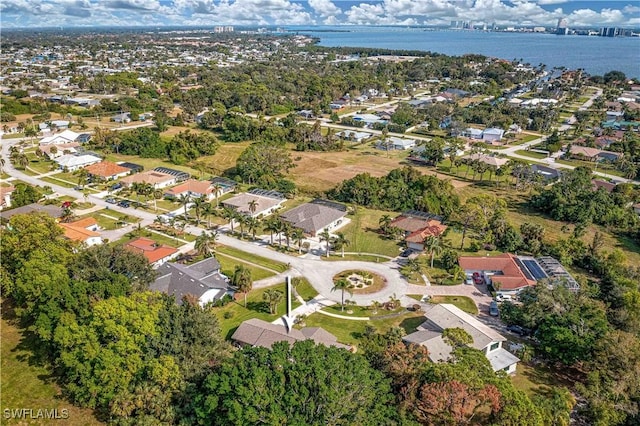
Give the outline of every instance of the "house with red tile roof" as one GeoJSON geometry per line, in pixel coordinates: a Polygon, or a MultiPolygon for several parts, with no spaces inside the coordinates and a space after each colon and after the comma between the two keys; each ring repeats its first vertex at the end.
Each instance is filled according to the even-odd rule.
{"type": "MultiPolygon", "coordinates": [[[[199,198],[204,196],[208,202],[216,196],[213,189],[213,185],[211,181],[199,181],[194,179],[190,179],[178,185],[166,190],[163,195],[168,198],[177,199],[184,195],[188,196],[191,198],[199,198]]],[[[217,196],[221,195],[221,190],[217,196]]]]}
{"type": "Polygon", "coordinates": [[[157,243],[151,239],[143,237],[140,237],[125,244],[126,248],[144,255],[153,267],[157,267],[170,260],[178,254],[178,249],[165,245],[157,243]]]}
{"type": "Polygon", "coordinates": [[[120,177],[126,176],[130,173],[130,169],[121,166],[115,163],[108,161],[103,161],[96,164],[90,165],[85,168],[88,171],[89,175],[101,178],[105,180],[114,180],[120,177]]]}
{"type": "Polygon", "coordinates": [[[520,267],[519,263],[521,263],[517,257],[509,253],[505,253],[495,256],[478,257],[474,256],[463,256],[459,257],[459,265],[465,271],[466,275],[470,277],[476,274],[483,278],[487,284],[492,284],[497,283],[501,294],[515,294],[529,286],[535,285],[536,281],[520,267]]]}
{"type": "Polygon", "coordinates": [[[427,213],[410,211],[402,214],[391,221],[390,226],[401,229],[405,232],[405,240],[407,244],[407,248],[417,251],[424,251],[424,240],[430,236],[440,237],[448,227],[442,224],[441,219],[427,213]]]}
{"type": "Polygon", "coordinates": [[[59,223],[59,226],[63,229],[65,238],[74,241],[86,244],[86,246],[91,246],[101,244],[103,243],[102,238],[99,232],[99,227],[96,220],[90,217],[73,222],[67,223],[59,223]]]}

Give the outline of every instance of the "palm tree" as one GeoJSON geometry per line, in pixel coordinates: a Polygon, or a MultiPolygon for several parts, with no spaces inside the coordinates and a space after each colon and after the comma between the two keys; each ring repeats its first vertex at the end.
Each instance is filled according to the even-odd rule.
{"type": "Polygon", "coordinates": [[[387,234],[389,228],[392,221],[391,217],[388,215],[384,215],[379,219],[379,223],[381,231],[385,234],[387,234]]]}
{"type": "Polygon", "coordinates": [[[216,240],[218,236],[217,230],[210,233],[205,231],[196,238],[195,243],[195,248],[199,255],[203,255],[206,257],[211,257],[214,253],[217,244],[216,240]]]}
{"type": "Polygon", "coordinates": [[[240,238],[244,238],[244,227],[249,225],[249,222],[252,218],[248,216],[241,214],[238,218],[241,233],[240,238]]]}
{"type": "Polygon", "coordinates": [[[0,174],[3,174],[4,172],[5,160],[4,158],[0,157],[0,174]]]}
{"type": "Polygon", "coordinates": [[[463,268],[458,265],[455,265],[450,271],[451,278],[455,281],[460,281],[464,279],[465,277],[465,272],[463,268]]]}
{"type": "Polygon", "coordinates": [[[247,294],[252,288],[253,283],[251,277],[251,272],[248,268],[243,265],[236,265],[233,276],[231,281],[232,285],[236,287],[238,291],[244,294],[244,306],[246,309],[247,303],[247,294]]]}
{"type": "Polygon", "coordinates": [[[330,233],[326,230],[325,230],[319,234],[319,238],[320,242],[325,241],[326,241],[326,256],[328,259],[330,252],[330,246],[331,238],[330,233]]]}
{"type": "Polygon", "coordinates": [[[256,238],[256,233],[257,231],[260,226],[260,220],[256,218],[252,217],[248,217],[247,224],[248,230],[252,235],[253,240],[257,239],[256,238]]]}
{"type": "Polygon", "coordinates": [[[273,289],[267,289],[263,294],[263,300],[267,302],[269,306],[270,314],[274,315],[277,311],[277,306],[279,302],[283,299],[283,292],[273,289]]]}
{"type": "Polygon", "coordinates": [[[408,269],[409,273],[414,274],[414,273],[419,275],[422,274],[422,266],[418,260],[414,258],[413,259],[409,259],[406,264],[406,268],[408,269]]]}
{"type": "Polygon", "coordinates": [[[279,218],[275,217],[272,218],[268,219],[265,223],[265,230],[269,232],[270,232],[270,243],[273,247],[273,234],[279,232],[279,223],[278,225],[279,218]]]}
{"type": "Polygon", "coordinates": [[[157,189],[152,186],[153,190],[152,189],[152,194],[154,201],[154,209],[156,213],[157,211],[157,201],[163,198],[164,193],[163,192],[161,189],[157,189]]]}
{"type": "Polygon", "coordinates": [[[231,228],[231,231],[233,234],[234,230],[234,221],[237,217],[238,216],[237,212],[233,209],[228,207],[224,207],[222,211],[222,217],[226,220],[228,220],[231,228]]]}
{"type": "Polygon", "coordinates": [[[219,206],[219,198],[220,194],[223,189],[223,188],[220,184],[216,183],[213,183],[211,187],[212,190],[215,196],[216,204],[216,208],[220,207],[219,206]]]}
{"type": "Polygon", "coordinates": [[[200,214],[202,210],[202,209],[207,202],[204,195],[200,197],[196,198],[193,200],[194,210],[195,208],[196,222],[196,226],[199,226],[200,222],[200,214]]]}
{"type": "Polygon", "coordinates": [[[286,242],[287,245],[287,249],[290,249],[290,241],[293,231],[293,229],[292,225],[288,222],[282,222],[282,234],[284,235],[286,242]]]}
{"type": "Polygon", "coordinates": [[[20,152],[15,155],[14,160],[14,161],[18,166],[24,170],[26,170],[28,163],[29,165],[29,160],[26,154],[22,152],[20,152]]]}
{"type": "Polygon", "coordinates": [[[190,196],[187,194],[181,194],[178,199],[178,200],[183,207],[184,207],[184,211],[185,221],[188,220],[188,205],[190,201],[190,196]]]}
{"type": "Polygon", "coordinates": [[[202,211],[203,215],[207,218],[207,229],[211,229],[211,216],[213,216],[215,212],[215,210],[212,204],[208,202],[203,205],[202,211]]]}
{"type": "Polygon", "coordinates": [[[291,234],[291,237],[294,243],[297,243],[298,247],[298,253],[301,254],[302,247],[302,243],[304,242],[305,235],[303,230],[300,228],[294,228],[291,234]]]}
{"type": "Polygon", "coordinates": [[[377,314],[379,307],[380,309],[381,303],[377,301],[373,301],[371,304],[372,313],[375,315],[376,314],[377,314]]]}
{"type": "Polygon", "coordinates": [[[434,257],[436,253],[440,253],[443,249],[439,236],[430,235],[425,238],[423,244],[425,249],[429,251],[430,255],[430,267],[433,268],[434,257]]]}
{"type": "Polygon", "coordinates": [[[345,258],[344,257],[344,248],[350,244],[350,242],[342,232],[337,232],[333,240],[335,250],[341,250],[341,257],[345,258]]]}
{"type": "Polygon", "coordinates": [[[338,290],[342,291],[341,292],[341,311],[344,311],[344,295],[345,291],[347,291],[351,297],[354,294],[351,290],[352,286],[350,282],[347,280],[343,278],[338,280],[334,283],[334,287],[331,290],[332,292],[338,290]]]}
{"type": "Polygon", "coordinates": [[[252,216],[254,215],[256,211],[258,206],[258,202],[256,200],[252,200],[248,202],[248,209],[252,216]]]}

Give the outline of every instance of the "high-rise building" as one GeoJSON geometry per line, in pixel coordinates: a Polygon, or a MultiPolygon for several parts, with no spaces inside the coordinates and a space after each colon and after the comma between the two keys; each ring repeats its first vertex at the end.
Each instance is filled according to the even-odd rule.
{"type": "Polygon", "coordinates": [[[569,29],[568,28],[568,22],[566,18],[559,18],[556,30],[556,34],[560,35],[564,35],[568,34],[569,29]]]}

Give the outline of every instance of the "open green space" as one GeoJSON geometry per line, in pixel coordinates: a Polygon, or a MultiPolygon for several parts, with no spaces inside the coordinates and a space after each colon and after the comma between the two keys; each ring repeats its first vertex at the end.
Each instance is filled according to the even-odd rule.
{"type": "Polygon", "coordinates": [[[295,289],[296,293],[304,300],[308,302],[309,301],[314,298],[318,295],[318,293],[305,278],[300,278],[301,282],[300,282],[295,289]]]}
{"type": "MultiPolygon", "coordinates": [[[[0,367],[0,408],[5,409],[18,409],[23,408],[57,410],[60,415],[63,409],[68,410],[68,420],[62,420],[60,424],[97,425],[103,424],[96,419],[91,410],[76,407],[64,399],[59,388],[55,383],[55,378],[51,369],[42,365],[35,359],[33,354],[36,342],[29,332],[16,327],[14,323],[15,319],[7,320],[9,310],[3,308],[3,317],[0,328],[1,343],[0,352],[1,356],[0,367]]],[[[3,419],[2,425],[12,425],[43,424],[41,420],[29,420],[3,419]]]]}
{"type": "Polygon", "coordinates": [[[537,159],[543,159],[548,157],[548,155],[546,154],[528,150],[518,150],[514,153],[521,155],[537,159]]]}
{"type": "Polygon", "coordinates": [[[530,396],[543,395],[553,387],[562,386],[572,389],[575,383],[575,379],[567,377],[566,372],[555,370],[544,364],[535,364],[520,362],[517,365],[516,373],[511,379],[514,387],[525,392],[530,396]]]}
{"type": "Polygon", "coordinates": [[[585,161],[574,159],[566,160],[568,159],[557,159],[556,162],[562,164],[569,165],[575,167],[583,166],[588,167],[595,171],[609,174],[614,175],[620,177],[624,177],[624,173],[616,169],[615,165],[605,162],[599,162],[597,163],[589,161],[585,161]]]}
{"type": "MultiPolygon", "coordinates": [[[[341,315],[349,317],[368,317],[374,319],[384,317],[395,314],[403,313],[406,312],[406,308],[400,307],[394,310],[387,310],[380,307],[375,310],[370,306],[357,306],[359,305],[350,306],[346,305],[343,312],[339,303],[331,306],[325,307],[322,310],[329,313],[341,315]],[[347,312],[351,310],[351,314],[347,312]]],[[[348,295],[345,291],[345,299],[348,299],[348,295]]]]}
{"type": "Polygon", "coordinates": [[[140,229],[134,227],[131,232],[128,233],[114,243],[117,245],[122,245],[127,243],[139,237],[145,237],[150,239],[154,241],[158,244],[164,244],[171,247],[177,248],[185,244],[183,241],[173,238],[164,234],[155,233],[145,229],[144,228],[140,229]]]}
{"type": "Polygon", "coordinates": [[[132,156],[112,153],[105,156],[105,160],[116,162],[129,162],[141,165],[143,166],[145,171],[151,170],[157,167],[165,167],[186,172],[198,178],[202,176],[205,178],[209,178],[212,176],[208,173],[203,173],[188,166],[174,164],[160,159],[152,158],[143,158],[136,156],[132,156]]]}
{"type": "Polygon", "coordinates": [[[234,273],[236,265],[242,265],[249,269],[251,273],[251,277],[253,281],[264,279],[275,275],[275,273],[271,271],[253,265],[237,259],[226,256],[218,251],[216,258],[219,262],[221,266],[221,273],[229,277],[232,277],[234,273]]]}
{"type": "MultiPolygon", "coordinates": [[[[228,339],[242,322],[252,318],[256,318],[271,322],[282,316],[286,313],[286,301],[284,296],[282,300],[277,306],[276,314],[272,315],[269,312],[269,306],[263,299],[263,294],[269,289],[274,289],[285,294],[285,283],[274,286],[250,291],[247,295],[247,307],[244,306],[244,296],[238,292],[237,296],[237,300],[229,303],[225,307],[213,308],[220,321],[221,334],[228,339]]],[[[292,306],[293,309],[301,305],[299,301],[292,299],[292,306]]]]}
{"type": "Polygon", "coordinates": [[[394,240],[385,238],[382,234],[378,233],[380,218],[387,214],[393,218],[397,215],[396,213],[357,207],[355,214],[346,216],[352,221],[338,231],[344,233],[350,244],[345,247],[345,251],[378,254],[394,257],[398,255],[400,248],[399,243],[394,240]]]}
{"type": "Polygon", "coordinates": [[[424,315],[418,312],[408,312],[408,313],[387,318],[376,319],[367,321],[361,321],[349,320],[332,317],[318,313],[313,314],[307,317],[305,321],[306,326],[311,327],[321,327],[336,336],[338,341],[345,344],[357,344],[363,335],[367,326],[371,326],[375,328],[377,332],[383,333],[394,327],[400,327],[404,329],[407,334],[415,331],[418,326],[424,322],[424,315]]]}
{"type": "Polygon", "coordinates": [[[429,303],[438,304],[452,304],[462,310],[466,312],[474,315],[478,315],[478,309],[475,303],[471,298],[464,296],[433,296],[429,299],[429,303]]]}
{"type": "Polygon", "coordinates": [[[236,249],[228,246],[220,245],[216,250],[216,252],[237,258],[260,266],[267,269],[277,272],[285,272],[289,267],[285,264],[253,254],[236,249]]]}
{"type": "Polygon", "coordinates": [[[73,188],[78,184],[71,182],[70,182],[57,178],[54,176],[47,176],[39,179],[43,181],[49,183],[67,188],[73,188]]]}

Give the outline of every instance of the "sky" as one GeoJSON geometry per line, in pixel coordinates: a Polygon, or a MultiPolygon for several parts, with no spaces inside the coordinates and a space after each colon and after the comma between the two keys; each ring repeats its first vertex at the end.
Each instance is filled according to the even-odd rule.
{"type": "Polygon", "coordinates": [[[581,0],[342,0],[0,0],[0,23],[2,28],[126,26],[212,26],[217,25],[262,26],[273,25],[284,26],[305,25],[449,25],[453,19],[508,26],[555,26],[559,17],[567,18],[570,27],[611,27],[640,28],[640,0],[585,1],[581,0]]]}

